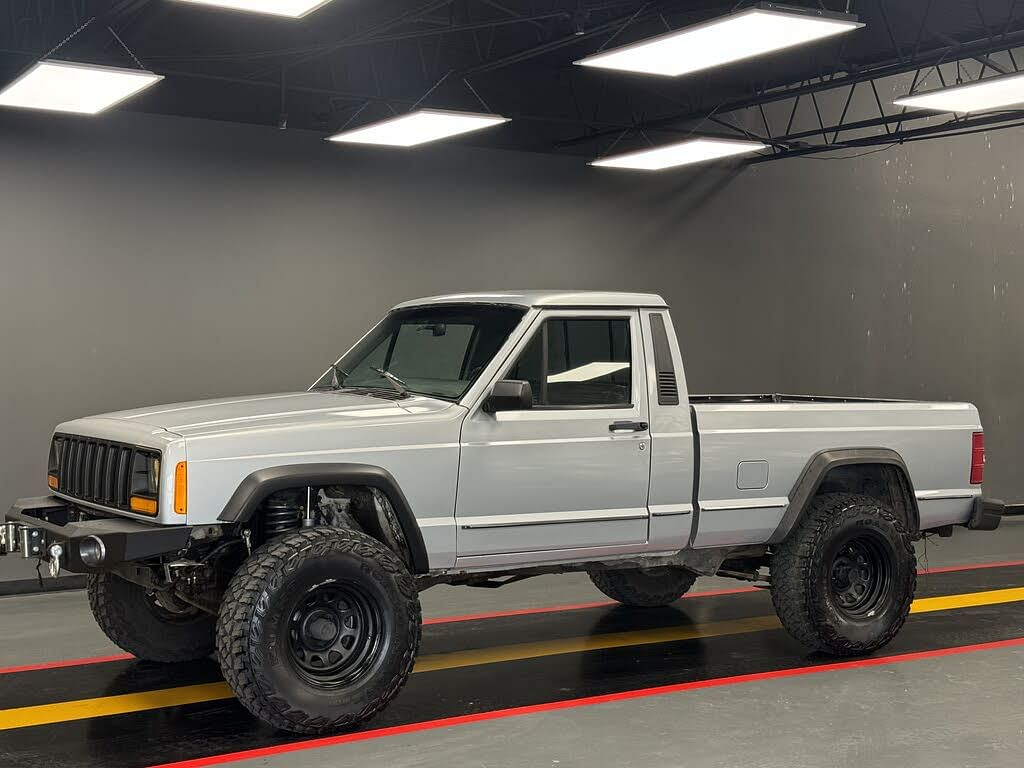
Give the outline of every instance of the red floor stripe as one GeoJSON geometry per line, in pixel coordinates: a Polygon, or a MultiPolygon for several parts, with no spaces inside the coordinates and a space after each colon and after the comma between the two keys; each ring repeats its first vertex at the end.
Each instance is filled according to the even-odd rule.
{"type": "Polygon", "coordinates": [[[1024,566],[1024,560],[1012,560],[1008,561],[987,562],[983,563],[946,566],[922,569],[918,571],[919,575],[939,574],[964,571],[1011,567],[1024,566]]]}
{"type": "Polygon", "coordinates": [[[794,668],[711,679],[531,705],[458,716],[290,743],[158,765],[150,768],[198,768],[350,743],[500,719],[689,691],[844,670],[872,667],[1005,648],[1024,646],[1024,637],[1013,639],[887,656],[858,659],[815,666],[794,668]]]}
{"type": "Polygon", "coordinates": [[[53,669],[128,660],[136,658],[130,654],[117,654],[113,655],[37,663],[18,666],[4,667],[0,668],[0,675],[24,672],[53,669]]]}
{"type": "MultiPolygon", "coordinates": [[[[423,625],[430,625],[549,613],[556,613],[605,607],[616,604],[613,600],[518,609],[504,611],[429,618],[423,621],[423,625]]],[[[128,654],[65,660],[10,667],[0,667],[0,675],[22,672],[45,670],[126,660],[135,658],[128,654]]],[[[918,570],[919,575],[924,575],[1008,567],[1024,566],[1024,560],[1013,560],[983,563],[946,566],[918,570]]],[[[702,591],[684,595],[684,599],[691,598],[711,597],[762,591],[755,587],[742,587],[738,588],[702,591]]]]}

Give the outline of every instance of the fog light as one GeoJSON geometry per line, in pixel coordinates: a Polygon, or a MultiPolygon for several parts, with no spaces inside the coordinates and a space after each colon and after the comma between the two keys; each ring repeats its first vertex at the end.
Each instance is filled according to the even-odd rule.
{"type": "Polygon", "coordinates": [[[90,535],[81,540],[79,546],[79,555],[82,563],[89,567],[97,567],[101,565],[105,559],[106,553],[103,541],[98,536],[90,535]]]}

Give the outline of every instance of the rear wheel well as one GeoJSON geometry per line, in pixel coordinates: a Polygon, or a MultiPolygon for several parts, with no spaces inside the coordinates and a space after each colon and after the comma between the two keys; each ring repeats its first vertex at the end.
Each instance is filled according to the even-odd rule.
{"type": "Polygon", "coordinates": [[[848,493],[871,497],[886,505],[912,536],[917,536],[919,532],[919,518],[916,500],[909,480],[903,467],[895,464],[883,463],[857,463],[835,466],[829,469],[822,478],[813,497],[837,493],[848,493]]]}

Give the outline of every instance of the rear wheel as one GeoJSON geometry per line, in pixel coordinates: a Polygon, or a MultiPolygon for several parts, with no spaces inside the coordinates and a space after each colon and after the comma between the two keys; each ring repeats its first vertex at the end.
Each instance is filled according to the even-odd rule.
{"type": "Polygon", "coordinates": [[[353,726],[375,715],[396,696],[411,672],[420,639],[420,608],[415,581],[391,549],[363,533],[337,528],[315,528],[284,536],[258,548],[233,577],[222,603],[217,630],[217,651],[225,678],[243,705],[258,718],[282,730],[315,735],[353,726]]]}
{"type": "Polygon", "coordinates": [[[669,567],[597,570],[589,572],[590,579],[599,590],[609,597],[627,606],[642,607],[656,607],[668,605],[677,600],[692,587],[697,577],[689,571],[669,567]]]}
{"type": "Polygon", "coordinates": [[[770,561],[773,602],[782,624],[793,637],[810,648],[843,657],[871,653],[889,642],[901,628],[909,612],[916,585],[916,560],[910,535],[887,508],[876,499],[850,494],[832,494],[816,498],[795,530],[774,552],[770,561]]]}
{"type": "Polygon", "coordinates": [[[110,640],[126,651],[141,659],[159,662],[180,662],[196,660],[209,656],[214,650],[215,617],[194,607],[172,601],[170,597],[147,593],[145,588],[108,572],[88,576],[87,589],[90,606],[97,623],[110,640]]]}

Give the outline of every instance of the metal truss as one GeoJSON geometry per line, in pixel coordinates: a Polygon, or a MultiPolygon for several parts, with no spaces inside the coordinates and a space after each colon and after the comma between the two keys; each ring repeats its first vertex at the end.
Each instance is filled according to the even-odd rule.
{"type": "MultiPolygon", "coordinates": [[[[911,90],[954,83],[968,69],[972,79],[1019,71],[1017,49],[1024,46],[1024,0],[1000,0],[1000,19],[986,0],[963,0],[957,6],[973,16],[959,28],[943,23],[942,0],[851,0],[855,10],[871,13],[876,45],[851,56],[845,38],[821,54],[822,70],[807,78],[807,70],[753,69],[760,81],[698,79],[680,83],[620,79],[560,63],[558,52],[587,40],[602,47],[656,28],[676,28],[727,10],[735,3],[723,0],[378,0],[346,29],[331,25],[299,29],[270,50],[189,50],[189,46],[167,48],[167,37],[156,33],[178,4],[149,0],[0,0],[11,23],[0,25],[0,52],[9,71],[28,63],[86,19],[97,16],[96,27],[117,29],[148,66],[183,84],[167,99],[169,112],[194,99],[194,114],[202,115],[226,95],[237,96],[240,120],[288,125],[318,129],[334,126],[369,106],[393,112],[416,104],[443,80],[454,103],[480,92],[495,110],[527,125],[512,139],[527,148],[596,154],[613,144],[665,134],[675,137],[711,132],[760,140],[772,148],[749,162],[904,142],[969,131],[1012,126],[1024,121],[1024,110],[951,117],[894,107],[883,95],[897,82],[911,90]],[[966,42],[950,37],[967,29],[977,38],[966,42]]],[[[826,0],[842,8],[847,0],[826,0]]]]}
{"type": "Polygon", "coordinates": [[[750,96],[725,101],[710,111],[681,112],[638,121],[627,131],[612,129],[591,132],[557,143],[562,148],[592,143],[608,137],[618,144],[624,133],[635,133],[649,142],[648,134],[662,131],[687,135],[713,132],[760,141],[770,146],[770,153],[753,156],[745,162],[755,163],[801,155],[818,154],[848,148],[869,147],[1021,125],[1024,120],[1024,108],[947,118],[928,110],[910,110],[889,105],[880,97],[880,88],[898,79],[910,82],[908,92],[916,92],[931,78],[933,87],[962,82],[967,72],[964,61],[980,65],[968,80],[1019,72],[1017,48],[1024,46],[1024,27],[1013,27],[1015,0],[1004,23],[998,26],[986,19],[981,1],[972,2],[987,34],[984,38],[962,43],[942,34],[931,34],[944,45],[923,46],[933,0],[929,0],[920,20],[915,41],[906,50],[896,41],[883,0],[875,1],[894,55],[891,59],[860,67],[843,61],[841,48],[831,71],[786,86],[754,88],[750,96]],[[813,126],[794,129],[800,109],[813,110],[813,126]],[[867,95],[873,109],[871,114],[851,109],[858,94],[867,95]]]}

